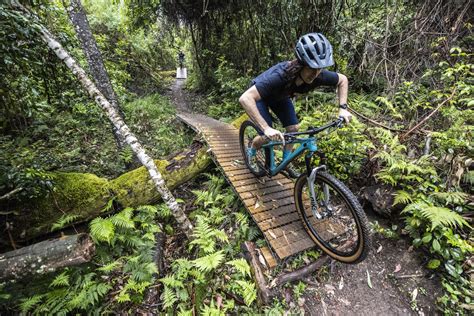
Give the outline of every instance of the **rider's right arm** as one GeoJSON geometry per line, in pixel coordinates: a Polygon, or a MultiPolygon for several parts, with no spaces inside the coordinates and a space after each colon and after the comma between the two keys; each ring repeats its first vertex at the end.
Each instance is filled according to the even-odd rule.
{"type": "Polygon", "coordinates": [[[253,85],[247,90],[243,93],[239,99],[239,101],[242,106],[251,119],[263,130],[267,129],[269,127],[268,125],[259,112],[257,107],[256,102],[260,100],[261,98],[260,94],[257,89],[255,85],[253,85]]]}
{"type": "Polygon", "coordinates": [[[274,129],[270,127],[261,115],[257,107],[256,102],[260,100],[261,98],[260,94],[257,89],[255,85],[253,85],[247,90],[243,93],[239,99],[240,103],[246,112],[252,120],[254,122],[260,127],[266,136],[274,140],[278,140],[280,139],[285,142],[283,135],[279,131],[274,129]]]}

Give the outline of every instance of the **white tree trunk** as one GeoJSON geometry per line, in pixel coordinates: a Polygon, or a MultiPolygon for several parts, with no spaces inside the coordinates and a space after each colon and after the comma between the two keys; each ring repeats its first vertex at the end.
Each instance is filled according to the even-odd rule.
{"type": "MultiPolygon", "coordinates": [[[[152,158],[148,156],[144,149],[125,123],[117,111],[109,102],[97,88],[93,82],[89,79],[85,72],[54,37],[44,26],[40,25],[41,37],[55,53],[67,66],[78,79],[89,94],[95,101],[106,113],[109,119],[125,140],[128,145],[130,145],[134,153],[139,160],[148,171],[151,178],[162,198],[170,209],[181,228],[188,237],[191,235],[192,225],[185,213],[176,200],[166,185],[152,158]]],[[[27,13],[33,15],[29,10],[17,3],[14,5],[27,13]]]]}

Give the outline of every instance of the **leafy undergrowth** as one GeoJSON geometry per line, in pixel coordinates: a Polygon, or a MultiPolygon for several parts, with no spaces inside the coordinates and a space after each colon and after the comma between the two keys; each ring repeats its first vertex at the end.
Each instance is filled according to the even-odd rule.
{"type": "MultiPolygon", "coordinates": [[[[67,268],[46,278],[29,282],[28,287],[19,289],[11,284],[0,287],[0,306],[4,311],[30,313],[36,315],[46,314],[97,313],[134,313],[146,311],[159,314],[166,313],[185,315],[201,314],[206,315],[225,315],[229,313],[280,315],[285,311],[299,313],[301,308],[285,299],[277,298],[270,307],[259,308],[257,304],[257,290],[247,262],[241,255],[241,243],[247,240],[253,240],[259,245],[265,244],[259,231],[221,174],[211,174],[197,180],[191,193],[193,197],[186,207],[193,210],[189,215],[195,223],[191,242],[186,242],[183,236],[175,231],[171,212],[164,203],[154,206],[142,206],[135,209],[127,208],[114,215],[95,218],[89,225],[91,235],[96,244],[97,251],[92,263],[78,267],[67,268]],[[168,266],[159,272],[153,258],[155,236],[159,232],[165,232],[168,239],[165,260],[168,266]],[[151,305],[143,304],[149,288],[157,287],[160,294],[151,305]]],[[[306,251],[268,274],[269,281],[282,270],[292,270],[320,256],[319,252],[306,251]]],[[[295,301],[299,299],[306,288],[302,282],[290,287],[295,301]]]]}
{"type": "MultiPolygon", "coordinates": [[[[94,104],[86,103],[77,103],[69,108],[61,110],[57,109],[51,109],[51,115],[45,116],[30,129],[24,131],[22,137],[0,136],[0,193],[10,192],[16,188],[23,188],[16,196],[20,198],[31,198],[43,194],[52,187],[52,182],[43,171],[54,170],[95,173],[100,176],[116,177],[128,169],[137,167],[140,165],[134,161],[132,150],[127,146],[119,151],[115,141],[110,124],[103,114],[101,109],[94,104]]],[[[192,135],[179,124],[175,124],[175,111],[168,99],[159,95],[151,95],[123,105],[123,110],[126,122],[146,149],[150,156],[157,158],[162,158],[185,147],[191,143],[192,135]]]]}

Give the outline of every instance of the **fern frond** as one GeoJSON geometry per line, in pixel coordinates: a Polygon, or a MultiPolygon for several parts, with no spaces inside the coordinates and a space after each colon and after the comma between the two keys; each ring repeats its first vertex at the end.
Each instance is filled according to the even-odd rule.
{"type": "Polygon", "coordinates": [[[166,286],[165,286],[164,290],[161,296],[161,299],[163,303],[163,307],[166,309],[173,307],[174,305],[177,300],[176,293],[170,287],[166,286]]]}
{"type": "Polygon", "coordinates": [[[240,280],[236,280],[236,283],[240,285],[241,289],[241,293],[244,299],[244,301],[247,306],[251,306],[251,305],[256,298],[257,293],[256,292],[255,285],[253,282],[249,282],[240,280]]]}
{"type": "Polygon", "coordinates": [[[113,198],[109,199],[107,203],[101,211],[102,212],[106,212],[110,211],[113,207],[113,203],[116,198],[117,197],[111,197],[113,198]]]}
{"type": "Polygon", "coordinates": [[[254,226],[250,226],[248,229],[247,234],[247,239],[250,240],[255,240],[259,237],[261,236],[261,230],[254,226]]]}
{"type": "Polygon", "coordinates": [[[193,310],[194,309],[186,310],[181,309],[178,313],[178,316],[192,316],[194,315],[193,310]]]}
{"type": "Polygon", "coordinates": [[[31,297],[29,297],[23,300],[22,301],[19,307],[20,307],[20,310],[25,313],[29,311],[36,305],[41,302],[44,296],[44,294],[39,294],[31,297]]]}
{"type": "Polygon", "coordinates": [[[247,214],[246,214],[242,212],[236,212],[238,213],[234,213],[236,220],[236,221],[239,226],[248,223],[248,218],[247,214]]]}
{"type": "Polygon", "coordinates": [[[90,225],[89,225],[92,238],[97,241],[105,241],[109,243],[112,239],[113,238],[115,233],[115,229],[114,225],[110,220],[101,218],[100,217],[91,221],[90,225]]]}
{"type": "Polygon", "coordinates": [[[176,279],[174,275],[172,274],[158,280],[163,283],[166,286],[174,288],[184,288],[184,285],[182,281],[176,279]]]}
{"type": "Polygon", "coordinates": [[[118,260],[116,261],[114,261],[103,266],[98,268],[97,270],[101,271],[107,274],[117,269],[121,264],[118,260]]]}
{"type": "Polygon", "coordinates": [[[136,228],[135,227],[134,221],[132,220],[133,210],[132,208],[125,208],[125,209],[111,217],[109,219],[116,227],[132,229],[136,228]]]}
{"type": "Polygon", "coordinates": [[[387,184],[395,185],[397,184],[397,180],[393,178],[390,174],[386,174],[386,173],[381,172],[377,174],[376,173],[375,177],[383,182],[387,184]]]}
{"type": "Polygon", "coordinates": [[[432,228],[433,229],[438,226],[449,226],[453,228],[457,226],[457,227],[470,226],[464,218],[455,212],[447,208],[441,207],[431,206],[420,209],[420,214],[431,222],[432,228]]]}
{"type": "Polygon", "coordinates": [[[474,170],[471,170],[467,172],[463,175],[463,180],[465,183],[474,184],[474,170]]]}
{"type": "Polygon", "coordinates": [[[71,223],[78,218],[79,218],[79,215],[71,214],[64,214],[52,225],[51,230],[52,231],[56,231],[54,230],[60,229],[71,223]]]}
{"type": "Polygon", "coordinates": [[[398,190],[396,195],[394,199],[393,206],[400,204],[406,205],[407,204],[413,201],[413,200],[410,194],[407,192],[403,190],[398,190]]]}
{"type": "Polygon", "coordinates": [[[196,267],[197,268],[202,271],[207,272],[211,271],[219,266],[223,260],[225,256],[222,250],[217,252],[213,253],[203,257],[193,260],[193,262],[196,267]]]}
{"type": "Polygon", "coordinates": [[[213,231],[213,236],[214,236],[219,240],[223,242],[228,242],[228,238],[227,233],[223,230],[217,230],[217,229],[213,231]]]}
{"type": "Polygon", "coordinates": [[[241,274],[246,275],[250,277],[251,275],[250,271],[250,267],[245,259],[241,258],[240,259],[236,259],[228,262],[225,264],[230,265],[237,269],[241,274]]]}
{"type": "Polygon", "coordinates": [[[451,204],[460,205],[464,204],[467,202],[468,194],[458,191],[453,191],[449,192],[434,192],[429,196],[432,196],[437,200],[443,203],[445,203],[445,205],[451,204]]]}
{"type": "Polygon", "coordinates": [[[390,166],[396,163],[396,159],[389,153],[385,151],[381,151],[374,155],[373,159],[374,158],[379,158],[389,166],[390,166]]]}
{"type": "Polygon", "coordinates": [[[67,271],[65,271],[55,277],[53,281],[51,282],[50,287],[54,287],[69,286],[69,276],[67,271]]]}
{"type": "Polygon", "coordinates": [[[150,215],[153,215],[157,213],[158,211],[157,207],[153,205],[142,205],[137,208],[137,211],[142,212],[144,212],[150,215]]]}

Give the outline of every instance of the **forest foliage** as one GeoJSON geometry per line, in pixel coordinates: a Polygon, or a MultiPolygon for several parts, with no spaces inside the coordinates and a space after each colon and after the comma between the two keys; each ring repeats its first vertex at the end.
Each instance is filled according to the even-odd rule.
{"type": "MultiPolygon", "coordinates": [[[[188,88],[206,95],[196,108],[214,117],[229,121],[243,113],[236,99],[248,86],[250,79],[276,62],[293,59],[293,45],[298,36],[309,31],[320,31],[327,35],[334,47],[336,63],[334,70],[346,74],[350,81],[349,105],[356,113],[353,122],[336,133],[320,138],[319,144],[331,172],[356,187],[377,184],[391,185],[394,192],[394,205],[400,209],[403,226],[398,232],[409,236],[414,246],[429,257],[425,266],[441,275],[444,294],[437,300],[443,312],[468,314],[473,305],[472,299],[474,182],[473,137],[474,104],[471,2],[466,0],[437,2],[392,0],[376,1],[343,0],[227,1],[161,0],[143,6],[140,1],[83,1],[94,34],[127,122],[154,158],[160,158],[188,145],[192,136],[173,123],[174,109],[163,95],[173,78],[177,49],[185,49],[189,71],[188,88]]],[[[99,250],[92,264],[65,270],[47,280],[47,289],[36,286],[13,297],[7,291],[0,294],[4,309],[37,313],[104,311],[133,311],[150,308],[141,304],[148,290],[157,281],[162,290],[160,311],[178,310],[184,316],[196,309],[206,315],[231,311],[252,312],[256,301],[256,288],[245,261],[238,258],[240,243],[246,240],[262,241],[258,231],[222,178],[211,173],[203,187],[193,191],[191,217],[196,226],[191,243],[181,243],[181,252],[171,255],[166,273],[157,270],[152,255],[156,234],[161,231],[178,243],[170,212],[162,205],[125,209],[114,215],[97,217],[88,226],[99,250]]],[[[114,177],[137,165],[129,148],[118,149],[106,118],[81,89],[73,75],[42,42],[32,18],[3,2],[0,6],[0,68],[3,77],[0,84],[0,197],[16,192],[0,204],[37,197],[54,190],[54,182],[45,172],[52,170],[90,172],[107,177],[114,177]]],[[[88,68],[83,52],[61,1],[25,1],[84,68],[88,68]]],[[[302,128],[324,124],[336,115],[334,91],[322,90],[294,100],[302,128]]],[[[276,302],[263,312],[279,314],[285,306],[276,302]]],[[[316,257],[318,253],[308,252],[295,259],[316,257]]],[[[301,292],[302,285],[295,285],[294,296],[301,292]]]]}

